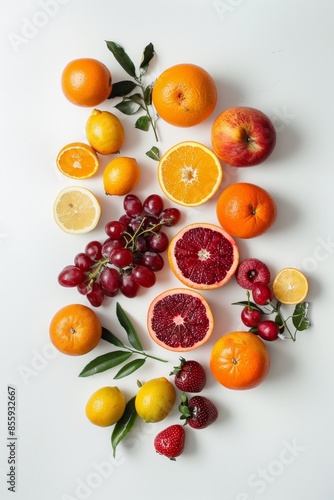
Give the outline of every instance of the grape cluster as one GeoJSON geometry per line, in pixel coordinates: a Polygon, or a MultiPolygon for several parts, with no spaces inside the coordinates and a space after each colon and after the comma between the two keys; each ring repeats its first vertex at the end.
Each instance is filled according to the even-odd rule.
{"type": "Polygon", "coordinates": [[[131,298],[135,297],[140,287],[148,288],[154,285],[156,281],[156,273],[164,267],[164,260],[161,254],[167,249],[169,242],[168,236],[161,228],[166,227],[171,227],[179,222],[182,213],[176,208],[165,208],[163,200],[158,194],[151,194],[142,202],[135,194],[127,194],[123,201],[124,214],[117,220],[113,220],[107,223],[105,227],[107,238],[104,242],[92,241],[87,244],[83,252],[78,253],[74,259],[74,263],[65,267],[58,276],[58,283],[65,287],[77,287],[78,292],[85,295],[92,306],[97,307],[101,306],[105,297],[114,297],[120,292],[126,297],[131,298]]]}

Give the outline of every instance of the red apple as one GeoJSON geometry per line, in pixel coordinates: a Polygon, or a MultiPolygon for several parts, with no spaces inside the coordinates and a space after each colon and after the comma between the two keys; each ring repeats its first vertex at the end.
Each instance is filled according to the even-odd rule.
{"type": "Polygon", "coordinates": [[[224,162],[232,166],[239,167],[254,166],[263,162],[271,155],[276,143],[276,132],[272,122],[264,113],[256,109],[249,107],[235,107],[223,111],[215,120],[212,127],[211,138],[213,149],[217,156],[224,162]]]}

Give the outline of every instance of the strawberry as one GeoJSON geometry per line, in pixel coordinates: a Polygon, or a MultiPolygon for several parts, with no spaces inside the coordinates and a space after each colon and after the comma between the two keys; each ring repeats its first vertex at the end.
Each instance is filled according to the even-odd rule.
{"type": "Polygon", "coordinates": [[[179,406],[179,411],[182,413],[180,418],[186,421],[185,423],[190,425],[193,429],[202,429],[207,427],[213,423],[218,417],[218,411],[214,403],[205,397],[201,396],[194,396],[188,401],[187,396],[183,393],[181,396],[181,402],[179,406]]]}
{"type": "Polygon", "coordinates": [[[176,424],[168,427],[157,434],[154,440],[154,445],[156,452],[167,457],[171,460],[175,460],[179,456],[181,455],[184,449],[185,437],[185,432],[184,427],[178,424],[176,424]]]}
{"type": "Polygon", "coordinates": [[[206,374],[203,367],[199,362],[192,360],[187,361],[182,357],[180,357],[180,365],[174,368],[170,375],[175,375],[174,379],[174,383],[179,390],[186,392],[197,393],[202,391],[206,384],[206,374]]]}

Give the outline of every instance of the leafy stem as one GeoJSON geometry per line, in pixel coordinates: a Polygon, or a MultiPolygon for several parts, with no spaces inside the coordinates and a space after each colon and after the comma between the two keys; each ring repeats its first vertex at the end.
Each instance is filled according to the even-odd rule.
{"type": "Polygon", "coordinates": [[[159,142],[156,124],[156,118],[151,111],[152,107],[152,92],[153,84],[145,85],[143,81],[143,76],[147,73],[150,62],[154,55],[154,48],[152,43],[149,43],[144,49],[138,72],[134,64],[131,59],[125,51],[123,47],[112,41],[106,41],[107,48],[111,51],[117,61],[126,72],[133,80],[126,80],[114,83],[109,98],[122,97],[122,100],[115,107],[124,114],[132,115],[141,110],[145,110],[145,115],[140,116],[135,123],[135,127],[144,131],[148,131],[150,125],[152,126],[156,142],[159,142]],[[140,92],[130,93],[139,87],[140,92]]]}
{"type": "Polygon", "coordinates": [[[107,370],[126,362],[133,354],[142,356],[142,358],[137,358],[124,364],[115,375],[113,379],[119,379],[129,375],[140,368],[145,363],[148,358],[161,362],[166,362],[168,361],[152,355],[145,352],[140,341],[138,334],[129,318],[119,303],[116,303],[116,314],[120,324],[125,329],[130,346],[126,345],[119,338],[106,328],[102,327],[102,339],[121,349],[115,350],[97,357],[87,364],[79,374],[80,377],[90,376],[107,370]]]}

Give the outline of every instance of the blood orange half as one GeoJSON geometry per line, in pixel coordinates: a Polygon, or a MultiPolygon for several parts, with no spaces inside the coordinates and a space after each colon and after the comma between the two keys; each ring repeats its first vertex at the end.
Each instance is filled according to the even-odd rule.
{"type": "Polygon", "coordinates": [[[197,289],[214,289],[222,286],[227,283],[234,274],[238,265],[239,259],[239,253],[237,245],[233,238],[225,231],[221,228],[215,225],[207,223],[195,223],[187,226],[177,233],[171,241],[168,250],[168,258],[170,266],[175,275],[184,285],[197,289]]]}
{"type": "Polygon", "coordinates": [[[179,352],[186,351],[190,351],[204,344],[210,337],[212,333],[214,325],[213,316],[209,305],[202,295],[196,291],[183,288],[175,288],[164,292],[159,295],[153,300],[148,309],[147,322],[149,334],[155,342],[166,349],[179,352]]]}

